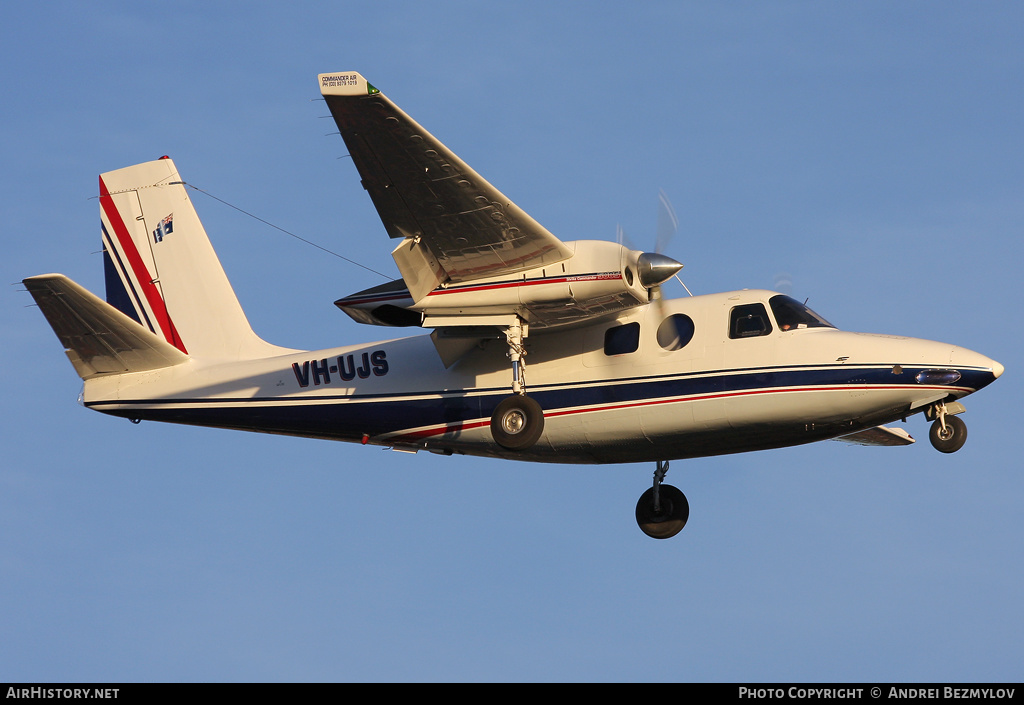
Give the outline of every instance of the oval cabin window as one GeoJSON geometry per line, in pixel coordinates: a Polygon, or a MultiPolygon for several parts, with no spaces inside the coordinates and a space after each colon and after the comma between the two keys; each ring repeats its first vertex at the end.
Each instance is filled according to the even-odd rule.
{"type": "Polygon", "coordinates": [[[660,324],[656,335],[658,343],[663,349],[671,351],[680,349],[689,343],[694,334],[694,324],[691,318],[683,314],[673,314],[667,318],[660,324]]]}

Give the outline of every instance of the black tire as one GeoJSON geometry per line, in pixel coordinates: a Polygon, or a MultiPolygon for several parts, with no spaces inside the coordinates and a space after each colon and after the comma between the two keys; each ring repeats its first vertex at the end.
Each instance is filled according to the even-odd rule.
{"type": "Polygon", "coordinates": [[[941,422],[937,420],[932,424],[929,435],[930,441],[934,448],[944,453],[953,453],[962,448],[967,438],[967,428],[965,423],[956,416],[946,416],[945,420],[946,428],[944,433],[941,422]]]}
{"type": "Polygon", "coordinates": [[[659,488],[660,511],[654,512],[654,488],[650,488],[641,495],[636,507],[636,519],[639,527],[648,536],[658,539],[665,539],[673,537],[681,531],[687,522],[689,514],[689,505],[684,493],[674,486],[662,484],[659,488]]]}
{"type": "Polygon", "coordinates": [[[524,395],[514,395],[503,400],[496,408],[492,415],[490,425],[493,437],[496,443],[508,450],[522,450],[533,446],[541,436],[544,426],[544,412],[536,401],[524,395]]]}

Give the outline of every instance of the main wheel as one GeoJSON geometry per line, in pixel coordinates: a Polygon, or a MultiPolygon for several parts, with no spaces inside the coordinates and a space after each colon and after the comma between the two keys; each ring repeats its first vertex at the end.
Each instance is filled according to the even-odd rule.
{"type": "Polygon", "coordinates": [[[636,507],[636,520],[641,530],[648,536],[658,539],[665,539],[673,537],[681,531],[687,522],[689,514],[689,505],[684,493],[674,486],[662,484],[659,488],[660,511],[655,511],[654,504],[654,487],[650,488],[641,495],[636,507]]]}
{"type": "Polygon", "coordinates": [[[524,395],[514,395],[501,401],[492,415],[490,425],[494,440],[502,447],[511,450],[523,450],[535,444],[543,432],[544,422],[543,410],[535,400],[524,395]]]}
{"type": "Polygon", "coordinates": [[[962,448],[967,438],[967,428],[965,423],[956,416],[947,415],[945,419],[945,431],[942,427],[941,421],[937,420],[932,424],[929,435],[930,441],[934,448],[944,453],[953,453],[962,448]]]}

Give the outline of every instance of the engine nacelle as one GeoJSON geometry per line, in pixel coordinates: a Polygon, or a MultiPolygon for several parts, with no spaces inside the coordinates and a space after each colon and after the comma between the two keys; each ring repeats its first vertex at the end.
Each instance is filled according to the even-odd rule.
{"type": "Polygon", "coordinates": [[[490,316],[517,315],[533,327],[548,327],[566,325],[647,303],[651,297],[651,288],[672,276],[682,265],[667,257],[628,249],[618,244],[604,241],[577,241],[564,243],[574,251],[572,256],[554,264],[514,274],[441,285],[415,301],[401,280],[363,291],[334,302],[357,321],[382,325],[418,325],[424,316],[490,316]]]}

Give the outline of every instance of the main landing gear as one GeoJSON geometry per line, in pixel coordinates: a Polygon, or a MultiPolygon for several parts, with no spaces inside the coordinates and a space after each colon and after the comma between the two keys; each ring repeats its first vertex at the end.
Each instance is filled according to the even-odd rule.
{"type": "Polygon", "coordinates": [[[544,421],[543,411],[537,402],[524,394],[518,394],[507,398],[500,402],[492,415],[490,425],[493,438],[499,445],[509,450],[519,450],[528,448],[535,444],[543,431],[544,421]]]}
{"type": "Polygon", "coordinates": [[[685,495],[674,486],[662,484],[669,467],[668,461],[657,461],[657,466],[654,476],[653,486],[641,495],[636,507],[636,520],[641,530],[648,536],[658,539],[667,539],[679,533],[687,522],[689,514],[689,506],[685,495]]]}
{"type": "Polygon", "coordinates": [[[508,356],[512,364],[512,387],[514,395],[503,400],[498,405],[492,415],[490,425],[492,436],[497,444],[508,450],[522,450],[533,446],[541,436],[544,426],[543,410],[537,402],[525,394],[525,363],[523,359],[526,355],[524,340],[528,333],[527,325],[518,317],[515,323],[504,330],[509,347],[508,356]]]}
{"type": "Polygon", "coordinates": [[[931,407],[926,413],[926,417],[934,420],[929,433],[929,439],[934,448],[944,453],[952,453],[961,449],[967,440],[967,426],[959,417],[954,415],[964,411],[963,405],[958,403],[948,404],[940,403],[931,407]]]}

